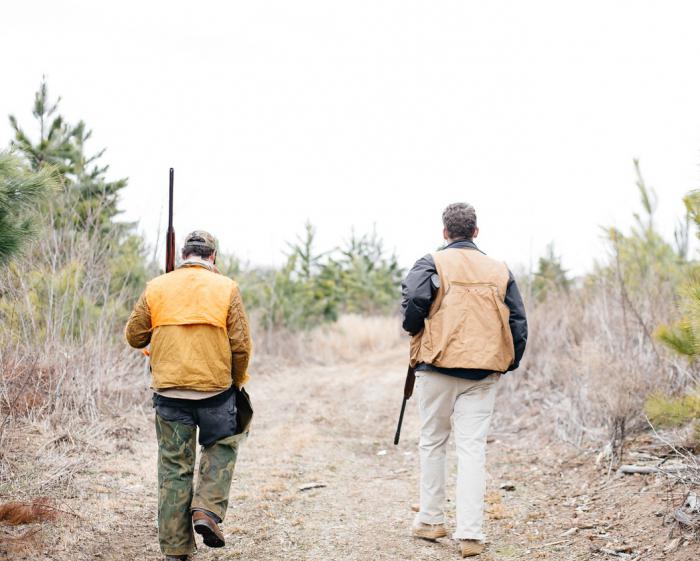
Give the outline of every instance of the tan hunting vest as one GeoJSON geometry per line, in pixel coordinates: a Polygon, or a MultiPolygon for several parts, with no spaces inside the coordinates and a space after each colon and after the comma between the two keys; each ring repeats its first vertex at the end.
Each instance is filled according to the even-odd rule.
{"type": "Polygon", "coordinates": [[[230,279],[201,267],[184,267],[151,280],[146,287],[146,299],[151,316],[152,334],[150,350],[150,359],[152,374],[152,385],[153,389],[181,388],[202,391],[215,391],[227,389],[231,384],[232,355],[227,329],[227,317],[236,283],[230,279]]]}
{"type": "Polygon", "coordinates": [[[424,325],[424,329],[411,339],[411,366],[421,363],[448,368],[480,369],[505,372],[514,360],[514,346],[509,324],[509,310],[504,301],[510,274],[505,264],[492,259],[477,250],[450,248],[432,254],[441,283],[424,325]]]}

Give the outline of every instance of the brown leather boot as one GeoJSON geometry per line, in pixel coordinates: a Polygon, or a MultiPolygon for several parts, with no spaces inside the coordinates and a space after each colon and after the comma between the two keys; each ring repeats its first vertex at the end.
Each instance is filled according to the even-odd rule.
{"type": "Polygon", "coordinates": [[[209,547],[216,548],[223,547],[225,544],[224,536],[215,520],[211,516],[201,511],[197,510],[192,513],[192,519],[194,531],[202,536],[205,545],[209,547]]]}
{"type": "Polygon", "coordinates": [[[463,558],[468,557],[480,555],[485,549],[485,544],[477,540],[466,540],[460,540],[460,551],[463,558]]]}
{"type": "Polygon", "coordinates": [[[417,522],[415,522],[412,529],[412,536],[428,540],[434,541],[447,535],[447,530],[443,524],[428,524],[417,522]]]}

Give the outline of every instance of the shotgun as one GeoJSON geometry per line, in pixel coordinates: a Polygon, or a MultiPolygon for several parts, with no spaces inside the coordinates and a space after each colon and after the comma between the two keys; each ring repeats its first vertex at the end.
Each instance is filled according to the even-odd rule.
{"type": "Polygon", "coordinates": [[[399,418],[396,433],[394,439],[394,445],[398,445],[399,443],[401,429],[407,401],[412,395],[415,382],[415,368],[409,365],[406,376],[403,399],[399,418]]]}
{"type": "Polygon", "coordinates": [[[166,239],[166,255],[165,272],[168,273],[174,270],[175,266],[175,234],[173,224],[173,204],[174,182],[174,169],[170,167],[169,174],[169,200],[168,223],[168,227],[166,239]]]}

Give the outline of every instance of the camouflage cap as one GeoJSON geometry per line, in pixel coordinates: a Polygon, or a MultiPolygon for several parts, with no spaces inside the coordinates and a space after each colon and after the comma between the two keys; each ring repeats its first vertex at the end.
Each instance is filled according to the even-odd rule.
{"type": "Polygon", "coordinates": [[[186,236],[184,243],[185,248],[194,246],[207,248],[216,251],[218,246],[216,238],[208,232],[200,230],[192,232],[186,236]]]}

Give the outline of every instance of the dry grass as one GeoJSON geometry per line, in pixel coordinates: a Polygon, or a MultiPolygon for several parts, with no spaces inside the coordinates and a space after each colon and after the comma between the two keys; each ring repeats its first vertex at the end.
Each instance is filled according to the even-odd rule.
{"type": "Polygon", "coordinates": [[[407,343],[407,338],[400,328],[400,320],[396,317],[388,316],[365,317],[357,315],[344,315],[336,323],[320,325],[309,331],[292,332],[285,330],[270,331],[253,327],[255,344],[253,368],[271,371],[291,365],[344,363],[356,361],[373,353],[379,353],[407,343]]]}
{"type": "Polygon", "coordinates": [[[308,340],[309,350],[314,359],[324,364],[355,361],[370,354],[380,353],[394,348],[407,340],[400,327],[400,320],[395,317],[364,317],[356,315],[347,315],[341,317],[338,321],[330,325],[318,327],[311,332],[308,340]]]}

